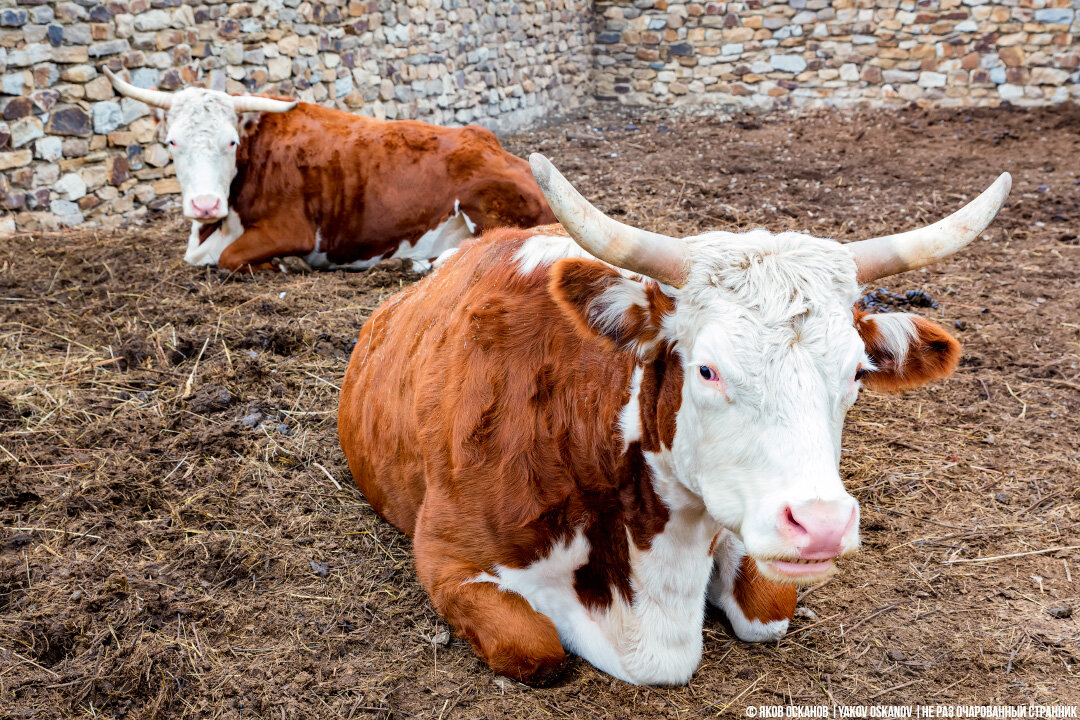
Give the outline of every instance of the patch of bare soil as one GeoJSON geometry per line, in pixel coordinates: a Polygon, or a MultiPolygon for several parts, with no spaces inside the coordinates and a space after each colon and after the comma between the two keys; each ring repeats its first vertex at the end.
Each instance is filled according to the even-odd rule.
{"type": "Polygon", "coordinates": [[[744,116],[732,122],[605,110],[509,140],[513,152],[543,151],[598,205],[624,221],[675,235],[711,229],[797,229],[850,241],[938,220],[1009,170],[1016,180],[1010,202],[983,238],[956,259],[888,281],[869,301],[918,311],[951,327],[966,346],[962,367],[949,381],[894,397],[866,392],[848,418],[842,472],[862,506],[865,546],[828,584],[805,591],[790,634],[774,645],[735,642],[718,617],[707,620],[704,662],[687,688],[631,688],[574,659],[559,686],[535,691],[493,675],[433,611],[413,572],[409,540],[376,517],[352,485],[334,430],[338,389],[357,330],[376,305],[414,277],[392,267],[366,273],[236,275],[183,265],[184,223],[167,217],[153,227],[112,233],[78,232],[4,240],[0,261],[0,718],[309,718],[689,717],[738,714],[755,704],[972,703],[1080,702],[1080,529],[1080,235],[1080,110],[1068,109],[744,116]]]}

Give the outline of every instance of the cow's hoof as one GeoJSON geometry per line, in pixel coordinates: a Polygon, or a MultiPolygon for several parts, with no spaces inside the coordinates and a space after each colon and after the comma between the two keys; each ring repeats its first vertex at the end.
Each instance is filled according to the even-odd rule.
{"type": "Polygon", "coordinates": [[[499,673],[524,684],[535,687],[544,687],[552,685],[560,679],[566,666],[566,653],[561,653],[538,658],[534,657],[524,658],[505,658],[500,662],[490,663],[492,669],[499,673]]]}
{"type": "Polygon", "coordinates": [[[779,640],[787,633],[789,625],[789,619],[776,620],[767,622],[756,620],[748,620],[744,618],[733,618],[729,617],[734,633],[741,640],[745,642],[773,642],[779,640]]]}
{"type": "Polygon", "coordinates": [[[530,686],[540,688],[553,686],[563,677],[568,664],[564,658],[562,661],[541,667],[527,677],[521,679],[521,682],[530,686]]]}
{"type": "Polygon", "coordinates": [[[274,260],[281,272],[289,274],[309,274],[313,272],[313,267],[301,257],[293,256],[286,256],[274,260]]]}

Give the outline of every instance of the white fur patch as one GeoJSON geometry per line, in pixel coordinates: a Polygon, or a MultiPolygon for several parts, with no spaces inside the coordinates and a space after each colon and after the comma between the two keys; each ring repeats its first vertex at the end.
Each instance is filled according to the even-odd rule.
{"type": "MultiPolygon", "coordinates": [[[[615,269],[625,278],[637,281],[644,280],[641,275],[611,265],[587,252],[571,238],[563,235],[536,235],[527,239],[515,254],[514,259],[521,274],[527,275],[539,267],[550,265],[564,258],[586,258],[596,260],[615,269]]],[[[667,291],[669,286],[660,285],[667,291]]]]}
{"type": "MultiPolygon", "coordinates": [[[[399,258],[411,260],[416,271],[426,271],[432,267],[430,260],[434,258],[440,258],[449,251],[456,251],[463,241],[472,237],[476,226],[455,202],[455,212],[440,225],[425,233],[414,242],[403,241],[389,258],[399,258]]],[[[322,237],[316,232],[316,248],[303,258],[313,268],[323,270],[357,270],[370,268],[385,258],[381,256],[339,264],[330,262],[326,253],[321,251],[322,237]]]]}
{"type": "Polygon", "coordinates": [[[639,399],[640,387],[643,374],[643,366],[636,366],[631,379],[630,398],[620,411],[619,420],[620,432],[623,442],[624,453],[631,443],[640,441],[642,436],[642,429],[639,399]]]}
{"type": "Polygon", "coordinates": [[[712,566],[707,547],[718,527],[699,506],[693,509],[674,509],[664,532],[654,537],[648,550],[640,551],[626,532],[630,547],[630,580],[635,596],[630,604],[613,588],[613,603],[603,611],[583,606],[574,588],[575,572],[589,561],[590,545],[580,530],[567,540],[555,546],[547,556],[522,569],[497,567],[467,582],[493,582],[503,590],[517,593],[526,599],[534,609],[552,619],[564,648],[582,657],[602,671],[632,684],[675,685],[687,683],[700,661],[703,644],[702,631],[706,587],[712,566]]]}
{"type": "Polygon", "coordinates": [[[881,333],[885,348],[894,359],[898,365],[902,365],[909,351],[913,339],[918,333],[912,316],[905,313],[882,313],[866,316],[863,321],[872,320],[881,333]]]}
{"type": "Polygon", "coordinates": [[[609,333],[614,331],[622,324],[625,314],[634,306],[648,308],[648,298],[643,285],[639,282],[626,280],[616,282],[601,292],[592,302],[589,307],[589,319],[594,328],[602,333],[609,333]]]}
{"type": "Polygon", "coordinates": [[[574,588],[575,572],[588,562],[590,546],[588,541],[579,530],[569,540],[555,546],[547,556],[522,569],[499,567],[492,573],[501,589],[514,592],[525,598],[535,610],[549,617],[555,625],[564,648],[579,655],[603,671],[629,681],[615,646],[602,621],[604,616],[596,617],[581,604],[574,588]]]}
{"type": "Polygon", "coordinates": [[[199,243],[199,232],[203,225],[193,221],[186,253],[184,258],[185,262],[195,266],[212,265],[217,265],[223,250],[243,234],[244,228],[238,215],[234,212],[230,211],[220,227],[216,230],[203,242],[199,243]]]}
{"type": "Polygon", "coordinates": [[[431,264],[433,269],[437,269],[440,267],[452,257],[460,250],[460,247],[452,247],[442,252],[431,264]]]}
{"type": "Polygon", "coordinates": [[[536,235],[526,240],[515,255],[519,272],[524,275],[529,274],[538,267],[550,265],[562,258],[593,257],[582,248],[571,238],[559,235],[536,235]]]}

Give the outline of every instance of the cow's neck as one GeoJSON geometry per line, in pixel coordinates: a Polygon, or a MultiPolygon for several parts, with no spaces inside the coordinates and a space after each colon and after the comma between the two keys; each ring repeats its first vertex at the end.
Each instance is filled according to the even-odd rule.
{"type": "Polygon", "coordinates": [[[264,144],[257,142],[257,132],[263,117],[264,113],[245,113],[240,120],[238,131],[240,139],[236,154],[236,172],[230,185],[229,198],[229,207],[238,214],[242,222],[249,226],[259,219],[254,216],[254,203],[258,196],[252,194],[265,190],[264,175],[270,166],[264,144]]]}
{"type": "Polygon", "coordinates": [[[713,567],[712,544],[719,527],[706,511],[702,502],[667,473],[666,450],[658,453],[646,453],[644,459],[651,472],[653,489],[668,509],[668,519],[661,531],[653,537],[647,549],[633,548],[630,559],[630,569],[634,590],[632,606],[637,628],[623,644],[622,661],[625,673],[635,677],[649,677],[650,666],[658,661],[671,667],[695,668],[701,656],[707,590],[713,567]]]}
{"type": "Polygon", "coordinates": [[[720,530],[718,523],[708,514],[700,497],[688,490],[677,478],[671,458],[671,446],[676,428],[676,417],[681,404],[683,377],[681,358],[674,348],[662,347],[654,359],[639,366],[633,376],[629,401],[622,414],[624,440],[639,440],[645,462],[643,469],[649,476],[651,490],[667,509],[668,517],[661,531],[653,537],[647,549],[635,548],[631,561],[637,602],[648,602],[663,606],[669,611],[703,613],[705,591],[712,564],[710,550],[713,539],[720,530]]]}
{"type": "Polygon", "coordinates": [[[710,549],[713,539],[720,530],[720,526],[707,512],[698,498],[692,498],[680,484],[669,489],[664,487],[668,483],[655,478],[654,470],[654,482],[657,486],[657,493],[669,507],[670,517],[662,532],[654,537],[649,549],[635,564],[635,573],[641,576],[635,586],[641,594],[650,596],[655,600],[673,601],[677,598],[692,598],[695,604],[703,604],[704,592],[711,567],[710,549]]]}

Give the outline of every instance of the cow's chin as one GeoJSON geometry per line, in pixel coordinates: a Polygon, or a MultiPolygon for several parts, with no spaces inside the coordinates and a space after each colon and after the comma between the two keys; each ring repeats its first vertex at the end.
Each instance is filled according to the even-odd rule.
{"type": "Polygon", "coordinates": [[[795,561],[778,559],[774,558],[770,559],[754,558],[759,574],[770,581],[784,584],[804,586],[820,582],[832,576],[837,571],[836,564],[837,558],[809,561],[803,560],[795,561]]]}

